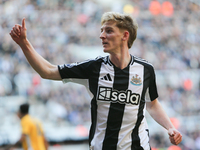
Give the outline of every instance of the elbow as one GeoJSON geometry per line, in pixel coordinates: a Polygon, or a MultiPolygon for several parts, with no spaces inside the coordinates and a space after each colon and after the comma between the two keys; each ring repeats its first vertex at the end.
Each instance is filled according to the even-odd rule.
{"type": "Polygon", "coordinates": [[[40,77],[43,79],[51,79],[49,76],[40,74],[40,77]]]}
{"type": "Polygon", "coordinates": [[[44,79],[57,80],[61,79],[60,74],[59,76],[58,68],[55,66],[56,67],[52,66],[54,67],[49,67],[46,69],[41,70],[37,73],[41,76],[40,77],[44,79]]]}
{"type": "Polygon", "coordinates": [[[55,74],[40,74],[40,77],[43,79],[56,80],[61,80],[61,77],[59,75],[55,74]]]}
{"type": "Polygon", "coordinates": [[[50,79],[48,75],[44,73],[39,73],[40,77],[43,79],[50,79]]]}
{"type": "Polygon", "coordinates": [[[43,79],[47,79],[47,77],[43,75],[41,75],[39,76],[43,79]]]}

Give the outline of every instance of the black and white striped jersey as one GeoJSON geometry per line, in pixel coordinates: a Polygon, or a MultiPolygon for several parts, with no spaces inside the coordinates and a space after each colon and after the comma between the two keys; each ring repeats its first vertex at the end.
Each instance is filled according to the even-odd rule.
{"type": "Polygon", "coordinates": [[[145,102],[145,94],[148,90],[149,96],[151,101],[155,100],[158,97],[156,85],[154,69],[153,66],[146,61],[136,57],[131,56],[131,60],[129,64],[126,68],[122,69],[115,67],[109,59],[109,55],[104,57],[99,57],[93,60],[90,60],[79,63],[68,64],[60,65],[58,66],[60,74],[64,82],[69,82],[69,81],[81,83],[81,84],[85,83],[87,89],[89,90],[92,97],[91,106],[91,117],[92,122],[90,130],[89,141],[91,150],[150,150],[148,131],[148,127],[144,116],[145,116],[146,105],[145,102]]]}

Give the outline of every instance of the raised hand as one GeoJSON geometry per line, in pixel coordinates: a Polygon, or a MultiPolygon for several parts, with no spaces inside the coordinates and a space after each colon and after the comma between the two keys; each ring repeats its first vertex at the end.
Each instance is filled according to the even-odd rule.
{"type": "Polygon", "coordinates": [[[10,33],[10,34],[12,38],[16,43],[20,45],[25,39],[26,41],[26,29],[27,31],[25,23],[25,18],[23,18],[22,23],[22,25],[16,24],[12,29],[10,33]]]}

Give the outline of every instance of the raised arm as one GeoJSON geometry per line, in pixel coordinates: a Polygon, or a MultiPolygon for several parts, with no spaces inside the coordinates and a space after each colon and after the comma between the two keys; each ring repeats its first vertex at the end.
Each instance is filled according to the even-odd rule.
{"type": "Polygon", "coordinates": [[[166,129],[168,130],[168,132],[169,138],[172,144],[177,145],[182,141],[182,136],[179,131],[175,129],[175,128],[171,122],[169,118],[162,107],[160,103],[156,98],[155,100],[151,102],[147,102],[147,110],[154,120],[166,129]]]}
{"type": "Polygon", "coordinates": [[[61,80],[61,77],[59,73],[58,68],[57,66],[52,64],[45,59],[35,51],[35,50],[29,41],[28,41],[26,32],[25,17],[22,21],[22,25],[16,24],[11,31],[10,34],[12,38],[21,48],[25,56],[29,63],[32,67],[42,78],[56,80],[61,80]]]}

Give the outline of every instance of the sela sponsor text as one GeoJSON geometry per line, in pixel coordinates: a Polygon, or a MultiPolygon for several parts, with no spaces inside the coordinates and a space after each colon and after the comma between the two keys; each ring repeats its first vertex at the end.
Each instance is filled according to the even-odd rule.
{"type": "Polygon", "coordinates": [[[97,98],[97,100],[109,101],[116,102],[125,103],[129,104],[138,105],[140,99],[140,95],[136,93],[132,93],[132,91],[130,90],[125,91],[121,91],[113,90],[112,88],[106,87],[99,87],[97,98]]]}

